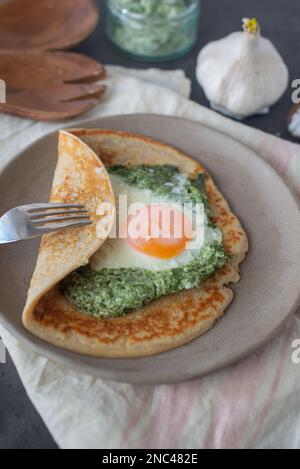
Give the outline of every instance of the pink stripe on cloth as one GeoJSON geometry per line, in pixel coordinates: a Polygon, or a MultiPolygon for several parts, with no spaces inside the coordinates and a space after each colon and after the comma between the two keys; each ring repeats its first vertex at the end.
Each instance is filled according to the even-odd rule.
{"type": "Polygon", "coordinates": [[[119,447],[121,448],[125,448],[131,435],[134,430],[138,425],[145,414],[145,409],[146,409],[152,395],[153,395],[152,391],[149,387],[143,394],[138,405],[132,415],[121,436],[119,447]]]}
{"type": "Polygon", "coordinates": [[[241,445],[241,437],[248,420],[253,407],[253,403],[261,388],[261,382],[265,374],[265,370],[269,360],[269,354],[262,352],[256,354],[229,370],[229,375],[222,389],[219,390],[219,398],[215,408],[211,423],[209,427],[205,438],[204,445],[204,449],[224,449],[233,448],[238,449],[241,445]]]}
{"type": "Polygon", "coordinates": [[[282,373],[287,360],[288,355],[290,350],[292,340],[293,326],[292,322],[290,322],[286,330],[287,334],[284,338],[284,342],[280,354],[280,358],[275,374],[271,389],[266,401],[264,408],[261,410],[258,425],[250,441],[247,445],[247,447],[253,447],[258,444],[260,436],[262,432],[264,425],[271,410],[273,403],[274,398],[279,387],[282,377],[282,373]]]}
{"type": "Polygon", "coordinates": [[[195,381],[177,385],[165,387],[163,396],[153,414],[139,441],[139,448],[152,448],[157,449],[164,448],[170,448],[174,449],[179,448],[182,444],[181,438],[192,411],[197,398],[200,394],[200,386],[199,381],[195,381]]]}
{"type": "Polygon", "coordinates": [[[199,381],[196,381],[192,383],[188,383],[188,389],[186,398],[182,404],[177,405],[179,411],[173,410],[174,419],[171,423],[171,427],[165,429],[165,447],[176,448],[182,448],[182,436],[189,421],[190,417],[194,410],[197,400],[200,396],[201,385],[199,381]]]}

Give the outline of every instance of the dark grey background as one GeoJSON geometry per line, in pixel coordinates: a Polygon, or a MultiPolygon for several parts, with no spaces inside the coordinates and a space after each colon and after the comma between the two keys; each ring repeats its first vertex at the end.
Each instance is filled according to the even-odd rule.
{"type": "MultiPolygon", "coordinates": [[[[240,28],[241,18],[247,16],[256,16],[261,24],[263,35],[270,38],[284,58],[290,71],[290,81],[300,77],[300,59],[299,55],[300,37],[300,0],[202,0],[203,7],[200,24],[198,44],[190,54],[182,60],[157,65],[163,69],[183,68],[193,81],[192,99],[204,105],[209,106],[202,91],[196,82],[194,73],[197,53],[207,42],[220,38],[240,28]]],[[[13,364],[8,356],[8,362],[4,365],[0,365],[0,448],[56,448],[55,444],[35,410],[27,397],[13,364]]],[[[129,67],[142,68],[149,67],[148,63],[135,61],[122,56],[111,47],[105,37],[104,30],[104,0],[96,0],[102,11],[101,22],[94,34],[79,47],[76,51],[95,57],[105,64],[116,64],[129,67]]],[[[269,115],[249,118],[244,123],[283,137],[291,139],[286,130],[286,121],[288,110],[291,105],[291,95],[292,89],[290,88],[280,102],[273,107],[272,111],[269,115]]]]}

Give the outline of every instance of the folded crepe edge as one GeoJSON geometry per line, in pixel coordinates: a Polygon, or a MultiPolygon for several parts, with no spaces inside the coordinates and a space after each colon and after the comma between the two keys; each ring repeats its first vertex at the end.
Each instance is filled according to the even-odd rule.
{"type": "Polygon", "coordinates": [[[59,131],[58,158],[51,191],[50,202],[55,203],[77,203],[85,206],[93,223],[90,225],[72,228],[43,236],[38,254],[36,266],[31,281],[25,307],[22,314],[23,326],[32,333],[39,335],[33,314],[40,300],[69,274],[78,268],[88,263],[89,259],[101,246],[110,234],[115,218],[115,197],[107,170],[96,153],[78,137],[67,130],[59,131]],[[105,209],[100,210],[101,204],[105,204],[105,209]]]}

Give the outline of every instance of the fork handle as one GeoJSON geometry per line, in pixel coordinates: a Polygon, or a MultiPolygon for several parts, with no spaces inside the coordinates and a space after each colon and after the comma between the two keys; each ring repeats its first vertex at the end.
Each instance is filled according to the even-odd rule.
{"type": "Polygon", "coordinates": [[[5,224],[3,223],[1,217],[0,220],[0,245],[9,244],[13,242],[16,242],[16,240],[12,239],[12,238],[5,224]]]}

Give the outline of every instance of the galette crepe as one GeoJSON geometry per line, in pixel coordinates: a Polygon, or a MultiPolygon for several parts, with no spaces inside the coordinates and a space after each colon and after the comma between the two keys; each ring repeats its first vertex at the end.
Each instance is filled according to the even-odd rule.
{"type": "Polygon", "coordinates": [[[43,237],[23,316],[24,325],[34,335],[54,345],[79,353],[100,357],[139,357],[156,354],[183,345],[208,331],[223,314],[234,296],[227,284],[239,281],[239,265],[245,257],[248,247],[247,237],[238,220],[202,165],[176,149],[146,137],[116,131],[80,129],[60,132],[58,160],[50,200],[55,203],[76,203],[85,205],[92,221],[91,225],[69,229],[43,237]]]}

